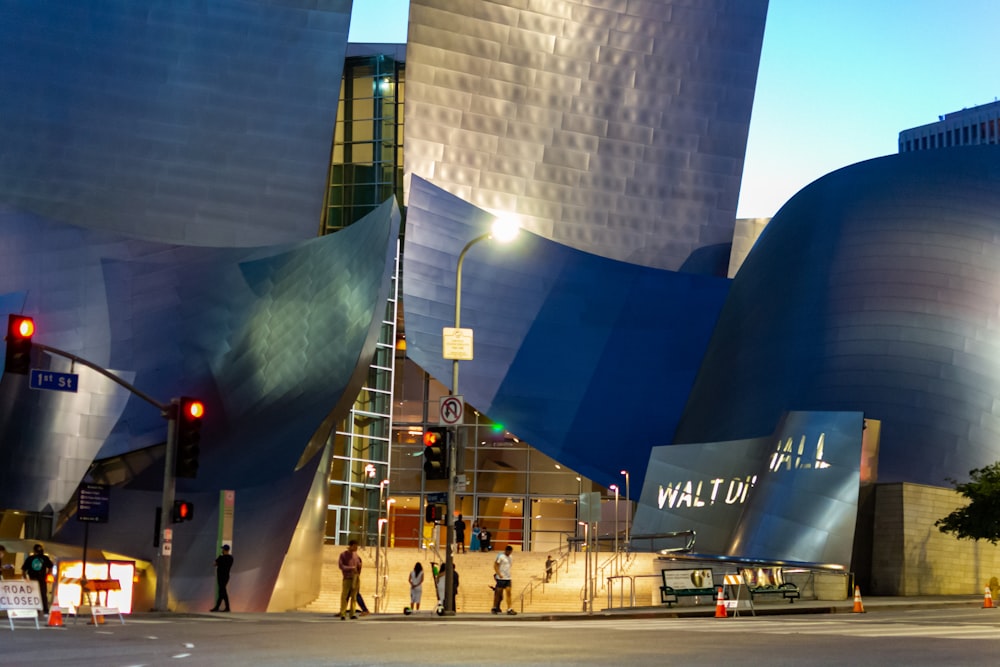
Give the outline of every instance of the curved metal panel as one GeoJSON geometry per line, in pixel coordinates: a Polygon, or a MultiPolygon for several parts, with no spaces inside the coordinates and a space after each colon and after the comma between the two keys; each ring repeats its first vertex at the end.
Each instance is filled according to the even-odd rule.
{"type": "MultiPolygon", "coordinates": [[[[288,544],[321,457],[295,471],[308,441],[329,417],[346,413],[362,384],[374,353],[391,283],[401,215],[392,199],[368,216],[337,234],[285,246],[252,249],[179,247],[126,239],[100,231],[78,229],[0,208],[0,267],[0,292],[14,294],[4,302],[24,300],[24,312],[36,317],[38,341],[133,375],[136,387],[161,401],[186,394],[202,397],[207,404],[199,477],[179,482],[177,491],[205,501],[187,537],[211,554],[215,537],[211,499],[220,487],[242,491],[238,539],[247,543],[288,544]]],[[[10,484],[3,497],[8,507],[36,510],[46,501],[59,510],[94,458],[163,442],[166,424],[157,409],[118,388],[92,384],[93,373],[80,376],[87,389],[74,399],[43,397],[26,388],[24,378],[6,378],[0,383],[1,455],[8,479],[29,479],[33,484],[10,484]],[[115,429],[106,442],[104,436],[114,423],[115,429]]],[[[108,549],[151,558],[148,534],[135,531],[135,522],[116,521],[101,532],[108,549]]],[[[181,602],[204,594],[202,557],[176,555],[176,595],[181,602]]],[[[280,548],[242,556],[263,591],[270,591],[285,552],[280,548]]],[[[131,482],[129,513],[155,508],[159,496],[142,490],[160,488],[159,469],[131,482]]],[[[267,596],[263,592],[257,608],[266,608],[267,596]]]]}
{"type": "MultiPolygon", "coordinates": [[[[858,506],[862,444],[862,414],[856,413],[793,412],[783,416],[773,433],[765,437],[736,441],[658,447],[652,451],[633,527],[633,536],[664,534],[679,531],[696,530],[694,549],[698,553],[772,561],[850,565],[858,506]]],[[[656,549],[664,546],[663,541],[652,541],[656,549]]]]}
{"type": "Polygon", "coordinates": [[[858,410],[882,423],[878,481],[903,481],[940,485],[1000,458],[1000,302],[1000,146],[983,146],[901,154],[853,165],[819,179],[792,198],[770,222],[737,275],[677,433],[676,442],[699,442],[766,434],[784,410],[858,410]]]}
{"type": "Polygon", "coordinates": [[[407,58],[405,170],[489,211],[519,215],[529,230],[545,238],[598,255],[652,267],[725,275],[735,215],[767,7],[767,0],[727,0],[594,3],[584,0],[527,3],[508,0],[411,0],[407,58]],[[697,250],[712,251],[713,257],[685,265],[697,250]]]}
{"type": "MultiPolygon", "coordinates": [[[[507,247],[484,241],[470,250],[463,265],[462,326],[474,329],[475,360],[460,363],[459,391],[468,402],[544,453],[602,483],[617,480],[623,467],[640,476],[652,446],[669,442],[729,286],[729,280],[652,269],[599,257],[526,233],[507,247]]],[[[486,231],[493,216],[414,176],[408,209],[403,284],[408,356],[449,387],[452,363],[442,358],[441,327],[453,326],[457,256],[466,242],[486,231]]]]}
{"type": "Polygon", "coordinates": [[[350,20],[351,0],[279,3],[233,0],[129,2],[125,0],[52,0],[44,2],[7,2],[0,9],[0,117],[0,202],[56,220],[158,241],[209,246],[256,246],[316,236],[318,200],[322,198],[350,20]]]}

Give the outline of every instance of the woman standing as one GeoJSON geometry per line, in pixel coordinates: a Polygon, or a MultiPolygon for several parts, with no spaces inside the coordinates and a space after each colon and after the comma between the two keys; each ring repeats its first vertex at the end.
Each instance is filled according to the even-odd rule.
{"type": "Polygon", "coordinates": [[[480,534],[481,530],[479,526],[478,521],[474,521],[470,541],[470,545],[469,547],[471,551],[475,552],[480,550],[480,534]]]}
{"type": "Polygon", "coordinates": [[[423,569],[421,564],[418,560],[415,565],[413,570],[409,575],[411,607],[414,611],[419,610],[422,596],[422,585],[424,578],[423,569]]]}

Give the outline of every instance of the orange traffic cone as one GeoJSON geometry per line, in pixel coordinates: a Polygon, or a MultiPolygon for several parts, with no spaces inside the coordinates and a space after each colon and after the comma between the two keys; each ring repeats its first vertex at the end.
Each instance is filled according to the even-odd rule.
{"type": "Polygon", "coordinates": [[[62,611],[60,607],[56,606],[51,608],[49,613],[47,625],[50,627],[63,627],[63,622],[62,611]]]}
{"type": "Polygon", "coordinates": [[[982,608],[986,609],[994,607],[993,602],[991,589],[987,586],[985,587],[983,607],[982,608]]]}
{"type": "Polygon", "coordinates": [[[718,587],[718,592],[715,613],[715,618],[727,618],[727,611],[726,609],[724,595],[722,586],[718,587]]]}
{"type": "Polygon", "coordinates": [[[855,586],[853,613],[865,613],[863,605],[859,586],[855,586]]]}

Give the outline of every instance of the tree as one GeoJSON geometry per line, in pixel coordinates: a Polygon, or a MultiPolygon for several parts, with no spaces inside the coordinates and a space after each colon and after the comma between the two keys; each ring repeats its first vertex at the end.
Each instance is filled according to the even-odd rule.
{"type": "Polygon", "coordinates": [[[967,505],[954,511],[947,516],[934,522],[941,532],[954,534],[960,539],[987,540],[996,545],[1000,539],[1000,461],[983,468],[970,470],[970,482],[960,483],[953,479],[948,479],[959,493],[970,500],[967,505]]]}

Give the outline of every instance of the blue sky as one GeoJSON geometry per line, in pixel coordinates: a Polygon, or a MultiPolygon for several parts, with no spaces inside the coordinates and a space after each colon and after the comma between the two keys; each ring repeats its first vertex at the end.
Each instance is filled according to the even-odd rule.
{"type": "MultiPolygon", "coordinates": [[[[839,0],[770,0],[738,212],[738,217],[770,217],[797,191],[820,176],[852,163],[896,152],[899,130],[936,121],[939,115],[994,101],[1000,94],[1000,77],[997,73],[997,27],[1000,23],[1000,2],[993,0],[839,0]]],[[[350,39],[359,42],[405,42],[408,0],[355,0],[350,39]]]]}

